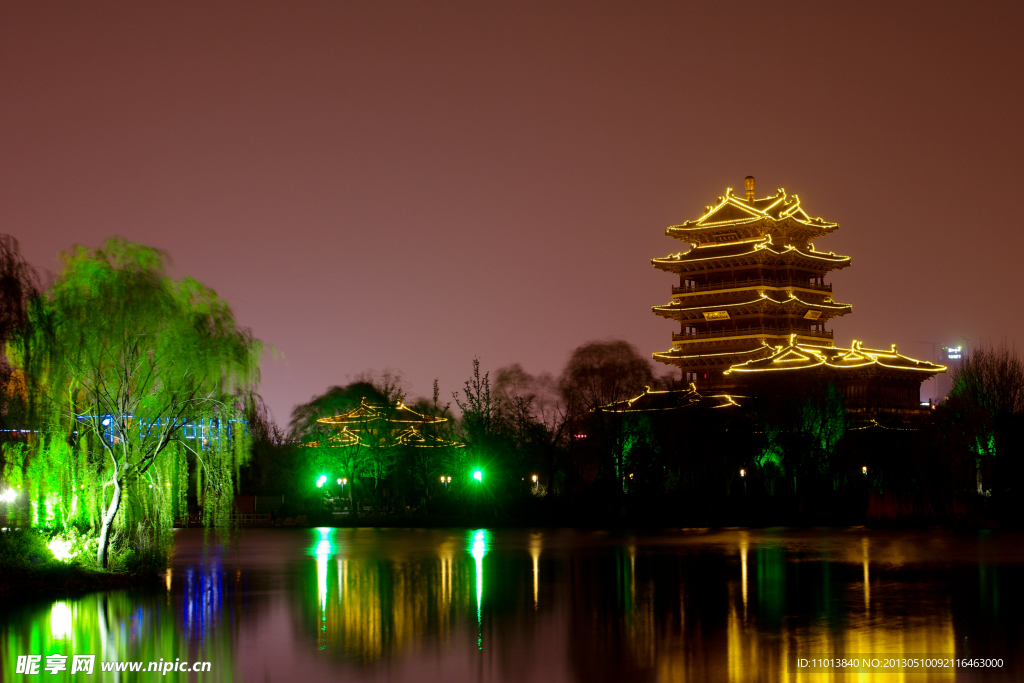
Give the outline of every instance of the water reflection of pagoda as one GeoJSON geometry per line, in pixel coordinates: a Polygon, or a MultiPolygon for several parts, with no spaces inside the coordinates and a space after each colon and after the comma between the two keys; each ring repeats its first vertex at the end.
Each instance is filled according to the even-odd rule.
{"type": "Polygon", "coordinates": [[[806,214],[797,195],[789,195],[781,188],[772,196],[756,198],[754,177],[745,178],[745,198],[736,197],[730,189],[698,218],[667,229],[667,235],[690,243],[690,250],[651,261],[656,268],[679,275],[679,285],[672,288],[672,302],[652,308],[660,316],[680,322],[680,331],[672,336],[673,349],[654,354],[655,360],[680,367],[685,381],[694,383],[698,389],[736,389],[760,372],[822,372],[838,383],[848,399],[878,399],[917,407],[921,382],[945,369],[941,366],[912,359],[892,350],[866,350],[856,341],[850,349],[834,348],[832,331],[824,329],[829,320],[851,312],[851,305],[833,301],[831,284],[824,283],[826,273],[850,266],[850,257],[816,250],[813,241],[838,229],[839,225],[806,214]]]}

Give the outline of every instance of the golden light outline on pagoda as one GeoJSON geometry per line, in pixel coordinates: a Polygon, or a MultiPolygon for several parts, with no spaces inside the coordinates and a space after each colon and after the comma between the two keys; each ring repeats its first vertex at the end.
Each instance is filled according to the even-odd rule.
{"type": "Polygon", "coordinates": [[[934,374],[947,370],[945,366],[917,360],[895,352],[895,343],[889,351],[864,348],[861,342],[855,340],[849,349],[832,346],[827,347],[802,344],[792,339],[788,347],[775,347],[775,353],[769,357],[732,366],[726,373],[741,372],[766,372],[791,370],[792,366],[782,367],[767,367],[770,364],[805,361],[811,363],[807,367],[822,366],[839,370],[854,369],[874,366],[903,371],[934,374]],[[883,359],[902,359],[906,363],[898,364],[883,362],[883,359]],[[864,361],[859,363],[838,363],[833,360],[837,357],[843,360],[864,361]]]}
{"type": "MultiPolygon", "coordinates": [[[[830,308],[834,310],[852,309],[852,305],[827,300],[822,302],[807,302],[793,296],[783,300],[776,300],[763,294],[758,298],[753,300],[723,304],[719,303],[710,303],[702,306],[684,307],[673,304],[668,304],[651,307],[655,312],[693,311],[708,309],[746,306],[758,304],[766,300],[772,303],[783,305],[794,302],[810,308],[830,308]]],[[[748,288],[734,288],[730,290],[721,291],[735,291],[739,289],[750,289],[748,288]]]]}
{"type": "MultiPolygon", "coordinates": [[[[756,238],[739,241],[727,242],[731,245],[754,242],[758,243],[752,250],[731,255],[731,258],[754,255],[761,251],[766,250],[777,255],[784,255],[794,251],[801,256],[812,259],[838,262],[849,261],[852,257],[836,254],[832,252],[823,252],[812,249],[804,250],[794,246],[785,246],[782,250],[777,252],[768,245],[774,246],[769,236],[765,238],[756,238]]],[[[721,246],[721,244],[712,244],[696,247],[686,252],[680,252],[663,257],[651,259],[657,268],[660,264],[669,265],[690,263],[694,262],[719,259],[719,256],[695,257],[682,260],[683,257],[693,253],[698,250],[709,249],[721,246]]]]}
{"type": "Polygon", "coordinates": [[[390,409],[378,404],[367,403],[364,396],[357,407],[345,413],[329,417],[319,418],[317,422],[334,426],[338,425],[361,424],[377,420],[383,420],[391,423],[402,424],[437,424],[447,421],[448,418],[436,416],[425,416],[413,410],[400,401],[396,403],[395,407],[390,409]]]}
{"type": "Polygon", "coordinates": [[[919,404],[920,381],[946,369],[942,366],[901,355],[893,348],[889,351],[865,348],[856,340],[849,349],[836,348],[826,322],[852,312],[852,304],[835,302],[826,274],[851,265],[851,257],[818,251],[813,241],[840,229],[838,224],[807,214],[798,195],[780,189],[772,196],[757,198],[753,176],[744,179],[746,198],[736,197],[731,187],[696,219],[666,228],[665,235],[690,243],[690,250],[651,260],[653,267],[680,276],[670,303],[651,307],[656,315],[679,322],[680,330],[672,336],[673,349],[652,354],[655,360],[679,367],[687,381],[696,382],[699,389],[734,389],[741,376],[765,372],[797,372],[814,368],[837,373],[848,396],[873,396],[898,397],[908,408],[919,404]]]}

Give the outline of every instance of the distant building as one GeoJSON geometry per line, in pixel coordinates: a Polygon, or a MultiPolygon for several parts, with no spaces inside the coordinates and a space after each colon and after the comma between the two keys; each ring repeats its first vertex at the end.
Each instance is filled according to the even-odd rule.
{"type": "Polygon", "coordinates": [[[672,349],[654,354],[655,360],[681,368],[683,380],[694,383],[699,391],[730,391],[741,387],[757,372],[824,372],[834,377],[850,400],[881,400],[907,408],[920,406],[920,383],[945,370],[941,365],[909,358],[891,350],[866,349],[856,341],[850,349],[834,348],[832,331],[824,329],[830,319],[851,313],[852,305],[833,301],[832,286],[824,281],[828,272],[850,266],[850,257],[816,250],[813,242],[835,231],[839,225],[807,214],[797,195],[789,195],[781,188],[768,197],[756,198],[754,177],[745,178],[745,197],[734,196],[731,187],[697,219],[667,228],[667,235],[690,243],[690,250],[651,260],[654,267],[679,276],[679,285],[672,288],[672,302],[652,308],[657,315],[680,322],[679,332],[672,335],[672,349]]]}
{"type": "Polygon", "coordinates": [[[948,372],[941,374],[936,377],[936,402],[941,402],[945,400],[952,388],[952,378],[966,354],[961,346],[940,348],[937,361],[948,368],[948,372]]]}

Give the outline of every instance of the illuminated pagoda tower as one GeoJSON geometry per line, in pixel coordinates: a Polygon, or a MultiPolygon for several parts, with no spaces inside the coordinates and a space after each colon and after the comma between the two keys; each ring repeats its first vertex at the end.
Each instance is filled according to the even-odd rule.
{"type": "Polygon", "coordinates": [[[835,347],[832,332],[824,328],[828,320],[851,312],[851,305],[832,300],[832,286],[824,281],[827,273],[850,265],[850,257],[816,250],[813,241],[838,229],[838,225],[807,215],[798,197],[779,189],[772,197],[756,198],[754,177],[745,178],[745,198],[738,198],[730,189],[698,219],[667,228],[667,235],[689,242],[689,251],[651,260],[655,267],[679,275],[679,286],[673,287],[671,303],[652,308],[659,315],[680,322],[680,332],[673,335],[673,349],[653,355],[657,360],[680,368],[684,378],[700,391],[751,388],[755,377],[791,377],[813,373],[835,383],[851,409],[870,412],[879,409],[907,414],[920,410],[920,383],[946,370],[944,366],[903,356],[893,344],[890,349],[870,349],[855,340],[849,349],[835,347]]]}
{"type": "Polygon", "coordinates": [[[791,341],[832,345],[833,334],[824,328],[829,319],[850,313],[851,305],[832,300],[832,286],[824,281],[827,272],[850,265],[850,257],[816,250],[812,242],[838,229],[838,225],[806,214],[798,197],[779,189],[774,195],[756,198],[753,177],[745,178],[745,198],[735,196],[731,188],[697,219],[667,229],[665,234],[690,243],[689,251],[651,260],[655,267],[679,276],[679,285],[672,288],[672,302],[652,309],[659,315],[679,322],[679,332],[672,335],[673,349],[654,354],[655,360],[680,367],[684,380],[695,383],[699,390],[734,388],[737,379],[724,374],[731,366],[769,356],[774,349],[791,341]]]}

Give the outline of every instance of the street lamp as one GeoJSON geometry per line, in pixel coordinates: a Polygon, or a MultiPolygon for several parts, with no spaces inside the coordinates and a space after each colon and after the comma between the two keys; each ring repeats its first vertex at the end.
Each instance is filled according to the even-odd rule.
{"type": "Polygon", "coordinates": [[[867,466],[862,466],[862,474],[863,472],[864,476],[867,476],[867,472],[868,470],[867,466]]]}
{"type": "Polygon", "coordinates": [[[327,479],[326,475],[320,475],[316,482],[316,484],[318,488],[322,488],[326,482],[328,480],[327,479]]]}
{"type": "Polygon", "coordinates": [[[16,500],[17,496],[17,492],[13,489],[8,489],[1,494],[0,495],[0,500],[7,503],[12,503],[16,500]]]}
{"type": "Polygon", "coordinates": [[[478,482],[482,482],[482,471],[478,469],[479,470],[475,470],[473,474],[473,478],[478,482]]]}

